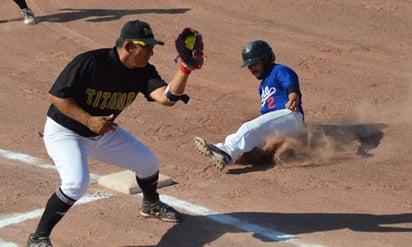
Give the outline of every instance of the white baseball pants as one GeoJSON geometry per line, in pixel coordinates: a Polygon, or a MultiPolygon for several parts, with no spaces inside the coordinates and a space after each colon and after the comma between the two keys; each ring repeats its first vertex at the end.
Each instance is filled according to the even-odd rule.
{"type": "Polygon", "coordinates": [[[244,153],[252,150],[256,147],[261,147],[268,138],[275,136],[299,136],[302,132],[304,123],[302,114],[293,112],[287,109],[283,109],[264,114],[256,118],[241,125],[237,132],[229,135],[225,138],[225,142],[216,144],[215,146],[229,154],[232,158],[232,162],[234,162],[244,153]]]}
{"type": "Polygon", "coordinates": [[[87,190],[89,183],[88,157],[134,171],[139,178],[144,178],[149,177],[158,172],[159,168],[158,161],[155,155],[142,143],[118,125],[115,131],[111,131],[102,136],[92,137],[83,137],[57,123],[52,119],[48,117],[45,124],[44,135],[44,142],[49,156],[53,159],[61,180],[61,189],[65,195],[74,200],[78,200],[87,190]]]}

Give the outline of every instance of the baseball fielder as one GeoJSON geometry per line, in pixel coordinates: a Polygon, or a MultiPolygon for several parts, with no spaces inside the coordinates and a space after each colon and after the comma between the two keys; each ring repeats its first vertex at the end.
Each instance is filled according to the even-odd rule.
{"type": "Polygon", "coordinates": [[[248,43],[242,50],[243,62],[242,67],[247,67],[252,74],[260,81],[259,91],[261,102],[261,116],[245,123],[234,133],[227,136],[224,142],[215,145],[207,143],[203,138],[195,137],[193,141],[196,149],[201,153],[210,158],[213,164],[219,169],[223,169],[226,165],[234,163],[243,153],[250,151],[254,148],[262,146],[266,140],[276,134],[280,136],[282,135],[295,136],[301,134],[304,121],[304,114],[301,101],[302,95],[300,90],[298,76],[292,69],[284,65],[275,63],[275,55],[270,46],[264,40],[255,40],[248,43]]]}
{"type": "Polygon", "coordinates": [[[154,217],[167,221],[178,222],[181,218],[180,213],[160,200],[157,191],[159,168],[158,160],[151,150],[115,122],[121,112],[135,100],[140,92],[150,101],[155,101],[166,106],[173,106],[179,99],[187,103],[190,98],[183,93],[191,70],[200,69],[203,63],[203,44],[201,34],[194,30],[186,27],[176,40],[176,47],[181,63],[179,69],[171,81],[167,83],[160,77],[154,65],[149,63],[155,45],[164,45],[162,41],[155,39],[150,24],[137,20],[127,22],[122,28],[115,47],[89,51],[77,56],[66,66],[49,91],[49,97],[52,103],[48,111],[44,131],[44,141],[48,153],[53,160],[61,179],[61,186],[51,195],[35,232],[30,235],[27,243],[28,247],[52,246],[50,236],[53,228],[73,205],[87,190],[89,182],[89,171],[87,162],[88,156],[135,172],[137,182],[143,193],[143,199],[141,207],[141,215],[148,217],[154,217]],[[195,35],[194,44],[189,51],[186,47],[185,38],[188,34],[195,35]]]}

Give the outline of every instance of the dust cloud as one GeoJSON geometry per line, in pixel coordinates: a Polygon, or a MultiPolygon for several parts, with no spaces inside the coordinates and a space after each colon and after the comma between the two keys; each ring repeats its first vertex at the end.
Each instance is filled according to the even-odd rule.
{"type": "Polygon", "coordinates": [[[378,109],[370,102],[365,101],[357,105],[354,110],[356,115],[357,120],[346,121],[342,124],[333,125],[321,124],[307,124],[301,136],[295,138],[289,137],[282,137],[276,136],[268,139],[263,147],[256,148],[253,150],[244,154],[236,163],[241,164],[266,164],[290,166],[310,166],[323,165],[336,160],[345,159],[349,159],[356,156],[367,157],[372,156],[369,151],[375,148],[380,144],[384,134],[383,130],[389,126],[404,125],[409,125],[412,121],[412,116],[411,112],[412,104],[412,76],[409,76],[405,89],[398,92],[399,97],[387,104],[384,109],[378,109]]]}

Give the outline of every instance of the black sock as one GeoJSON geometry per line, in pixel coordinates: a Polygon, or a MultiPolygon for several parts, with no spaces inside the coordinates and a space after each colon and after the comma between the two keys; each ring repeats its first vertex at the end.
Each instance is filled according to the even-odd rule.
{"type": "Polygon", "coordinates": [[[159,195],[157,192],[157,187],[159,176],[159,171],[152,176],[147,178],[141,179],[136,176],[137,183],[142,190],[143,196],[143,201],[146,201],[155,202],[159,200],[159,195]]]}
{"type": "Polygon", "coordinates": [[[29,8],[28,7],[26,3],[26,1],[22,0],[14,0],[14,1],[20,8],[21,9],[29,8]]]}
{"type": "Polygon", "coordinates": [[[62,192],[60,188],[49,198],[46,207],[38,225],[35,234],[42,236],[49,236],[51,232],[54,227],[62,218],[65,214],[72,206],[76,201],[68,197],[62,192]]]}

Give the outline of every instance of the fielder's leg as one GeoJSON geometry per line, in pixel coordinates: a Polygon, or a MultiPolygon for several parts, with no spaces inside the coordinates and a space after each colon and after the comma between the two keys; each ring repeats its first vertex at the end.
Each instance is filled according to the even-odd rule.
{"type": "Polygon", "coordinates": [[[61,186],[50,198],[47,203],[45,210],[36,229],[35,233],[30,235],[27,245],[31,247],[38,246],[51,246],[49,237],[54,227],[61,219],[78,199],[87,191],[89,180],[89,173],[87,165],[87,153],[88,145],[93,144],[92,140],[80,136],[60,125],[48,117],[45,126],[44,137],[43,139],[49,156],[53,159],[61,180],[61,186]]]}
{"type": "Polygon", "coordinates": [[[100,147],[94,150],[90,153],[93,157],[104,162],[128,169],[135,172],[137,182],[143,193],[143,197],[140,215],[147,217],[155,217],[165,221],[169,221],[176,222],[181,220],[181,215],[175,209],[160,201],[157,191],[157,187],[159,176],[159,167],[158,160],[151,150],[129,133],[119,126],[118,126],[115,131],[112,131],[103,136],[96,139],[98,143],[96,146],[100,147]]]}
{"type": "Polygon", "coordinates": [[[52,231],[55,226],[63,217],[67,211],[71,208],[75,201],[63,194],[60,187],[49,199],[46,205],[46,208],[34,233],[30,234],[27,245],[28,247],[37,246],[52,246],[50,240],[50,235],[52,231]]]}

